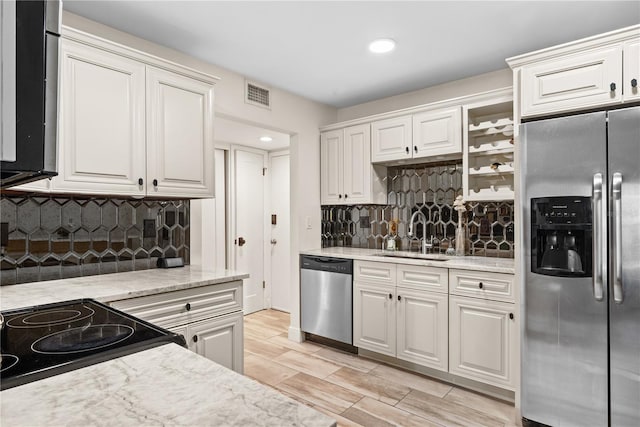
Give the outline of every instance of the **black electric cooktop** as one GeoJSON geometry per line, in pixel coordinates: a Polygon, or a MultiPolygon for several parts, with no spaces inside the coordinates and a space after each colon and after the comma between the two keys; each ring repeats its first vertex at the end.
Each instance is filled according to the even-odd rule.
{"type": "Polygon", "coordinates": [[[171,342],[186,346],[184,337],[153,325],[149,323],[90,299],[81,299],[57,303],[30,307],[2,312],[4,323],[1,331],[0,348],[2,355],[0,373],[0,389],[2,390],[97,363],[171,342]]]}

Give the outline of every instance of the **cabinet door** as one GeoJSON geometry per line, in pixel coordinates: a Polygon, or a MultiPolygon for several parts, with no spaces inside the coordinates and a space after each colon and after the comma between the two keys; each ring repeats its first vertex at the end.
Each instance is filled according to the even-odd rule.
{"type": "Polygon", "coordinates": [[[461,110],[459,106],[454,108],[424,112],[413,116],[413,157],[415,158],[462,153],[461,114],[461,110]]]}
{"type": "Polygon", "coordinates": [[[214,196],[214,165],[213,110],[214,92],[211,84],[152,67],[147,67],[147,196],[171,196],[187,198],[205,198],[214,196]]]}
{"type": "Polygon", "coordinates": [[[515,306],[511,304],[450,295],[449,300],[449,369],[451,373],[514,391],[514,379],[516,334],[517,330],[515,320],[510,318],[510,314],[514,314],[515,306]]]}
{"type": "Polygon", "coordinates": [[[412,157],[412,118],[410,115],[382,120],[376,121],[371,124],[372,152],[371,156],[372,162],[379,162],[406,159],[412,157]]]}
{"type": "Polygon", "coordinates": [[[533,66],[525,66],[522,71],[522,116],[528,116],[580,109],[594,106],[610,104],[620,102],[622,98],[622,46],[614,46],[593,51],[563,57],[544,62],[533,66]],[[611,83],[615,84],[615,90],[611,89],[611,83]]]}
{"type": "Polygon", "coordinates": [[[623,74],[623,97],[625,102],[640,99],[640,40],[635,40],[625,44],[623,54],[624,65],[623,74]],[[633,81],[635,78],[635,86],[633,81]]]}
{"type": "Polygon", "coordinates": [[[447,372],[448,366],[448,299],[446,294],[419,291],[398,287],[396,291],[397,295],[397,358],[447,372]]]}
{"type": "Polygon", "coordinates": [[[321,134],[321,204],[328,205],[343,204],[343,174],[344,148],[343,139],[344,135],[343,130],[328,131],[321,134]]]}
{"type": "Polygon", "coordinates": [[[214,318],[190,324],[188,331],[189,336],[188,340],[190,345],[196,353],[237,372],[243,374],[243,317],[242,312],[237,312],[232,314],[214,318]]]}
{"type": "Polygon", "coordinates": [[[144,196],[144,187],[138,184],[138,180],[145,177],[145,68],[143,64],[105,51],[62,38],[61,45],[61,70],[58,163],[59,175],[52,180],[52,191],[64,192],[144,196]]]}
{"type": "Polygon", "coordinates": [[[395,357],[396,353],[396,324],[394,299],[395,295],[395,286],[385,286],[369,285],[365,283],[356,283],[354,287],[354,320],[353,324],[354,332],[354,346],[395,357]]]}
{"type": "Polygon", "coordinates": [[[345,203],[352,204],[362,204],[371,202],[371,181],[372,177],[371,166],[371,156],[370,152],[371,148],[370,125],[364,125],[354,126],[344,129],[344,139],[343,186],[345,203]]]}

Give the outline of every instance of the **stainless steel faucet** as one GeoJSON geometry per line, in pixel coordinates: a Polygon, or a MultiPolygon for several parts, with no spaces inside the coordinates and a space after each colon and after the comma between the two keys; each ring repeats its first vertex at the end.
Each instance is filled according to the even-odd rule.
{"type": "MultiPolygon", "coordinates": [[[[409,222],[409,228],[407,234],[409,238],[414,237],[414,233],[413,229],[415,220],[418,216],[422,216],[423,222],[426,227],[427,219],[423,212],[417,209],[412,215],[409,222]]],[[[433,247],[433,235],[428,243],[426,239],[423,232],[423,237],[421,241],[421,252],[424,254],[428,253],[433,247]]],[[[425,229],[426,234],[426,228],[425,229]]]]}

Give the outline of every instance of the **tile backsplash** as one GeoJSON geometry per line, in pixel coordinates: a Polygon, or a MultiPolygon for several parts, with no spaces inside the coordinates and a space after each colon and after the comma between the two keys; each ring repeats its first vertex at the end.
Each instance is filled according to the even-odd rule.
{"type": "Polygon", "coordinates": [[[0,199],[0,221],[2,225],[2,243],[0,257],[0,281],[1,285],[154,268],[158,257],[171,257],[180,256],[189,262],[189,200],[163,201],[72,196],[68,197],[24,195],[20,196],[3,194],[0,199]]]}
{"type": "MultiPolygon", "coordinates": [[[[388,205],[322,206],[322,247],[347,246],[380,249],[391,232],[391,222],[396,221],[399,250],[419,250],[419,238],[434,236],[437,251],[442,252],[454,245],[458,214],[453,208],[455,197],[462,193],[462,165],[458,161],[436,164],[389,167],[387,173],[388,205]],[[410,218],[415,210],[421,210],[428,221],[416,221],[415,230],[417,237],[409,238],[407,234],[410,218]]],[[[512,201],[497,202],[466,202],[467,211],[464,220],[467,235],[466,254],[471,255],[513,258],[514,232],[512,201]]]]}

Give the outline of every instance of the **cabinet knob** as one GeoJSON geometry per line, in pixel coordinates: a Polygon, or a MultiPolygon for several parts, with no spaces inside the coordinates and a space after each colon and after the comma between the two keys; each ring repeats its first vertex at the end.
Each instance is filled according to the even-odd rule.
{"type": "Polygon", "coordinates": [[[142,186],[144,182],[143,179],[144,178],[139,178],[138,181],[138,185],[141,186],[142,186]]]}
{"type": "Polygon", "coordinates": [[[405,147],[406,153],[409,154],[409,147],[405,147]]]}
{"type": "Polygon", "coordinates": [[[190,311],[191,310],[191,306],[190,303],[186,303],[185,307],[186,311],[190,311]]]}
{"type": "Polygon", "coordinates": [[[416,146],[414,146],[414,152],[417,153],[418,151],[418,147],[416,146]]]}
{"type": "Polygon", "coordinates": [[[157,187],[158,186],[158,182],[157,179],[154,179],[153,182],[152,181],[154,187],[157,187]]]}
{"type": "Polygon", "coordinates": [[[635,78],[631,80],[631,86],[632,88],[636,88],[637,86],[637,78],[636,80],[635,78]]]}
{"type": "Polygon", "coordinates": [[[194,341],[192,342],[197,342],[198,340],[198,336],[196,335],[194,335],[192,339],[194,341]]]}
{"type": "Polygon", "coordinates": [[[612,82],[610,85],[610,89],[612,92],[616,90],[616,86],[615,82],[612,82]]]}
{"type": "Polygon", "coordinates": [[[344,198],[347,199],[348,197],[347,193],[346,195],[345,193],[344,198]]]}
{"type": "Polygon", "coordinates": [[[393,297],[393,296],[390,292],[388,295],[389,299],[392,299],[393,297]]]}
{"type": "Polygon", "coordinates": [[[342,194],[339,194],[338,198],[339,197],[340,200],[342,198],[342,194]]]}
{"type": "Polygon", "coordinates": [[[484,286],[482,282],[479,282],[478,287],[481,289],[483,289],[483,285],[484,286]]]}
{"type": "Polygon", "coordinates": [[[397,297],[398,301],[401,301],[401,295],[398,295],[397,297]]]}
{"type": "Polygon", "coordinates": [[[513,313],[509,313],[509,318],[513,320],[514,318],[514,314],[513,313]]]}

